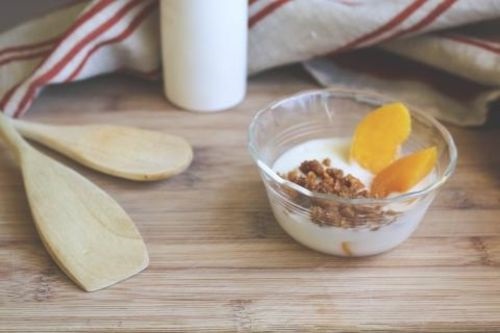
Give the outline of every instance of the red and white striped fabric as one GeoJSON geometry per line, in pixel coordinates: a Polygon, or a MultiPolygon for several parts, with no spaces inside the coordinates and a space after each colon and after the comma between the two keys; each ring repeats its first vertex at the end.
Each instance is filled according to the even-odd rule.
{"type": "MultiPolygon", "coordinates": [[[[488,104],[500,96],[500,20],[500,0],[249,0],[249,70],[251,74],[276,66],[303,61],[306,69],[324,85],[338,85],[377,90],[403,100],[423,106],[439,118],[461,125],[477,125],[485,122],[488,104]]],[[[0,35],[0,108],[10,116],[19,116],[26,112],[41,89],[50,84],[69,82],[115,71],[128,71],[147,78],[159,78],[160,52],[157,0],[104,0],[80,1],[41,18],[33,20],[0,35]]]]}
{"type": "Polygon", "coordinates": [[[122,70],[135,70],[146,75],[154,74],[159,69],[159,57],[157,3],[151,0],[129,0],[123,1],[102,0],[90,2],[80,2],[43,18],[27,23],[0,36],[0,45],[5,46],[0,51],[0,70],[1,76],[0,97],[0,106],[8,115],[19,116],[27,110],[40,90],[48,84],[63,83],[87,78],[97,75],[122,70]]]}

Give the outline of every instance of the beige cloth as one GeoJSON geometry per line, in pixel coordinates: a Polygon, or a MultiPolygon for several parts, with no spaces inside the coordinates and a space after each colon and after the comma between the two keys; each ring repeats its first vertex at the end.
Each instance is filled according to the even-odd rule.
{"type": "MultiPolygon", "coordinates": [[[[498,97],[500,80],[500,23],[494,19],[500,18],[500,0],[249,0],[249,72],[253,74],[272,67],[297,62],[305,62],[305,66],[322,85],[338,85],[377,90],[421,107],[441,119],[460,125],[479,125],[485,121],[489,104],[498,97]],[[467,28],[462,26],[481,23],[467,28]],[[355,48],[366,50],[352,52],[355,48]]],[[[31,21],[0,35],[0,107],[10,116],[19,116],[28,110],[37,95],[46,85],[79,80],[110,72],[125,71],[147,78],[159,78],[160,52],[157,2],[152,0],[97,0],[78,2],[42,18],[31,21]]]]}

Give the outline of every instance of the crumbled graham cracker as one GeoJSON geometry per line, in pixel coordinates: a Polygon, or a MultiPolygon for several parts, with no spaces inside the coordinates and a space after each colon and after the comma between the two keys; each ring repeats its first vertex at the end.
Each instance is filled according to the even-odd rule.
{"type": "MultiPolygon", "coordinates": [[[[329,194],[334,194],[340,197],[349,199],[362,198],[368,198],[372,197],[362,182],[357,178],[348,173],[346,176],[342,170],[331,167],[331,163],[330,159],[325,159],[321,162],[314,160],[303,161],[298,169],[289,172],[286,176],[279,175],[288,180],[313,192],[329,194]]],[[[329,201],[314,199],[309,204],[311,221],[319,225],[327,225],[345,228],[352,228],[366,226],[373,230],[377,229],[381,226],[392,222],[395,218],[396,212],[382,210],[380,206],[358,205],[341,204],[330,200],[329,201]]],[[[297,193],[289,193],[291,200],[297,200],[298,196],[297,193]]]]}

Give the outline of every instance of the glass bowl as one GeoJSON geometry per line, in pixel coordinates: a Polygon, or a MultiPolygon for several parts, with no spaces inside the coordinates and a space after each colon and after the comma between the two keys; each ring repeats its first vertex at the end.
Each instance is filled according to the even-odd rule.
{"type": "Polygon", "coordinates": [[[348,138],[352,137],[355,127],[365,115],[381,105],[392,102],[390,98],[370,92],[339,89],[328,89],[303,92],[273,103],[257,113],[249,126],[249,151],[258,167],[267,193],[274,216],[283,229],[293,238],[307,247],[326,253],[341,256],[365,256],[378,254],[393,248],[406,240],[418,226],[439,189],[453,173],[457,158],[457,151],[451,135],[438,121],[408,105],[412,120],[412,133],[401,149],[404,154],[435,145],[438,151],[438,160],[431,180],[419,188],[402,194],[392,195],[386,198],[361,198],[351,199],[331,194],[315,193],[281,177],[273,170],[273,165],[279,157],[290,149],[300,144],[311,140],[337,137],[348,138]],[[328,215],[329,209],[335,213],[328,215]],[[319,210],[328,214],[318,214],[319,210]]]}

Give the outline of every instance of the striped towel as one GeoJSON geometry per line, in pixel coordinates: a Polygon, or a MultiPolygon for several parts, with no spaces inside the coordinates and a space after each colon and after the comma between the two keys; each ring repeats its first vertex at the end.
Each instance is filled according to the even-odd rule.
{"type": "MultiPolygon", "coordinates": [[[[488,108],[500,97],[500,19],[500,0],[249,0],[249,73],[253,74],[275,66],[299,62],[322,84],[375,90],[421,107],[441,119],[460,125],[478,125],[485,122],[488,108]]],[[[160,78],[160,56],[158,2],[153,0],[104,0],[84,1],[80,0],[50,14],[28,22],[0,35],[0,108],[10,116],[20,116],[27,111],[42,88],[50,84],[76,81],[111,72],[126,71],[144,78],[160,78]]]]}

